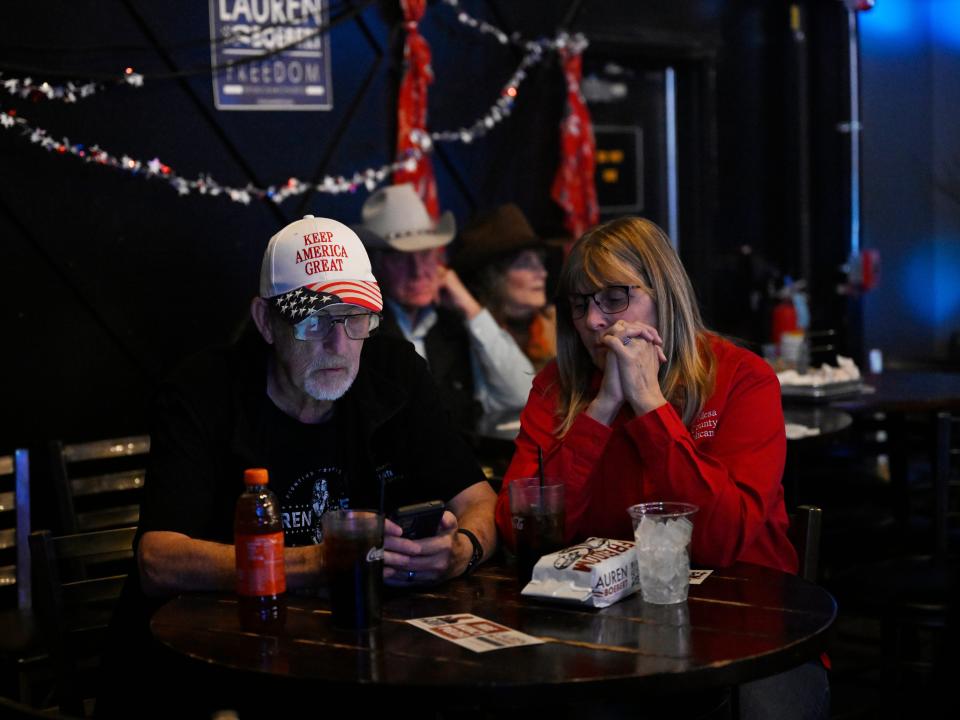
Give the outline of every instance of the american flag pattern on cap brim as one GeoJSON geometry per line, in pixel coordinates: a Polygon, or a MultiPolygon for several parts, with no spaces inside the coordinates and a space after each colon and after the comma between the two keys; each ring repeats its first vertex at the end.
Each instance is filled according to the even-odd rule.
{"type": "Polygon", "coordinates": [[[274,306],[286,320],[294,324],[318,312],[328,305],[347,303],[354,304],[376,312],[382,311],[382,299],[377,283],[365,281],[337,281],[302,287],[270,299],[274,306]]]}
{"type": "Polygon", "coordinates": [[[355,304],[379,313],[383,308],[382,296],[377,282],[352,280],[335,280],[329,282],[319,283],[306,286],[312,290],[333,295],[339,298],[341,302],[355,304]]]}

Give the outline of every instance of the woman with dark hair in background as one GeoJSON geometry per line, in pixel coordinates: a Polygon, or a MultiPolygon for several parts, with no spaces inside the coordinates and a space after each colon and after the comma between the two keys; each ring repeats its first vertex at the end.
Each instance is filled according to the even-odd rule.
{"type": "Polygon", "coordinates": [[[475,219],[461,234],[461,247],[455,259],[454,267],[481,305],[487,308],[501,327],[511,335],[538,372],[556,355],[555,322],[555,308],[547,302],[547,272],[545,264],[546,244],[535,233],[520,209],[515,204],[505,204],[475,219]]]}
{"type": "MultiPolygon", "coordinates": [[[[795,573],[798,557],[787,537],[788,522],[781,480],[785,461],[786,443],[779,384],[771,368],[760,358],[705,329],[689,278],[666,235],[655,223],[639,218],[620,218],[589,230],[573,247],[559,278],[557,316],[558,358],[537,375],[522,417],[517,447],[498,500],[497,523],[503,537],[513,544],[508,489],[512,479],[537,475],[539,448],[543,450],[545,474],[565,484],[566,540],[578,541],[590,536],[625,538],[634,536],[627,506],[646,501],[683,501],[697,505],[691,548],[693,563],[720,568],[741,560],[795,573]]],[[[822,665],[810,663],[785,673],[741,687],[742,717],[826,717],[830,692],[822,665]]]]}

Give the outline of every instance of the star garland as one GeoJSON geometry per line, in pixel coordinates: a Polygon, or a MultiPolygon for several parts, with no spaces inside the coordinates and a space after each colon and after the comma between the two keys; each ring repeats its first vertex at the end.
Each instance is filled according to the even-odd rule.
{"type": "MultiPolygon", "coordinates": [[[[78,84],[71,82],[60,85],[54,85],[45,81],[36,84],[31,77],[22,78],[10,77],[4,79],[4,75],[0,71],[0,86],[10,94],[21,98],[36,100],[44,99],[61,101],[65,103],[75,103],[79,99],[85,99],[103,90],[106,86],[104,82],[91,81],[78,84]]],[[[114,84],[119,85],[124,84],[138,88],[142,87],[144,80],[143,75],[135,72],[129,66],[114,84]]]]}
{"type": "Polygon", "coordinates": [[[44,129],[32,126],[14,111],[0,112],[0,129],[20,129],[23,136],[47,151],[76,157],[86,162],[110,167],[148,179],[159,178],[172,185],[179,195],[188,195],[193,192],[214,197],[224,194],[236,203],[249,204],[252,199],[271,200],[279,204],[288,197],[302,194],[311,189],[323,193],[355,192],[360,185],[372,191],[390,174],[402,168],[410,169],[416,165],[423,153],[417,148],[400,160],[354,173],[351,177],[327,176],[315,185],[293,177],[279,187],[259,188],[251,184],[241,188],[222,185],[208,174],[202,173],[195,179],[185,178],[157,158],[145,162],[125,154],[118,157],[97,145],[88,146],[72,142],[66,137],[58,140],[50,136],[44,129]]]}
{"type": "MultiPolygon", "coordinates": [[[[580,53],[588,46],[582,34],[559,33],[554,37],[525,42],[516,34],[511,38],[494,26],[477,20],[461,10],[457,17],[461,23],[494,37],[502,44],[512,42],[523,47],[526,52],[516,70],[502,87],[497,99],[486,112],[472,123],[453,130],[426,132],[418,129],[411,132],[412,148],[395,161],[357,171],[350,176],[328,175],[315,184],[291,176],[283,185],[260,188],[250,184],[242,188],[221,185],[209,173],[202,173],[195,179],[185,178],[156,157],[146,162],[124,154],[118,156],[96,145],[73,143],[66,137],[57,140],[45,130],[32,125],[14,109],[5,111],[0,106],[0,129],[19,129],[22,135],[49,152],[73,156],[84,161],[111,167],[147,179],[160,179],[170,184],[182,196],[195,192],[213,197],[224,195],[234,202],[248,204],[254,199],[272,201],[279,204],[288,198],[312,191],[327,194],[352,193],[362,187],[372,191],[397,170],[414,171],[422,158],[432,152],[436,142],[468,144],[484,136],[510,115],[528,70],[542,61],[545,53],[563,50],[580,53]]],[[[39,97],[71,103],[90,96],[104,87],[103,83],[93,82],[55,86],[45,82],[38,85],[29,78],[10,78],[2,83],[9,93],[23,97],[39,97]]],[[[119,81],[140,88],[143,83],[143,77],[128,67],[119,81]]],[[[459,9],[458,0],[443,0],[447,5],[459,9]]]]}

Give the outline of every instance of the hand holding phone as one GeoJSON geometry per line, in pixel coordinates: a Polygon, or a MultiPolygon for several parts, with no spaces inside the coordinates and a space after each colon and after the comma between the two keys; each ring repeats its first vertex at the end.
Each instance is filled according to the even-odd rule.
{"type": "Polygon", "coordinates": [[[426,502],[413,504],[399,507],[390,517],[403,531],[402,537],[410,539],[419,539],[436,535],[446,506],[442,500],[433,500],[426,502]]]}

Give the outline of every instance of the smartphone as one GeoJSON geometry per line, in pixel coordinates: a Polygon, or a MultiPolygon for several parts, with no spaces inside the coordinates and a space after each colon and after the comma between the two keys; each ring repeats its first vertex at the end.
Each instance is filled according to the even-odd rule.
{"type": "Polygon", "coordinates": [[[390,518],[403,529],[403,537],[410,539],[417,539],[436,535],[445,509],[445,503],[439,499],[426,502],[418,503],[399,507],[390,518]]]}

